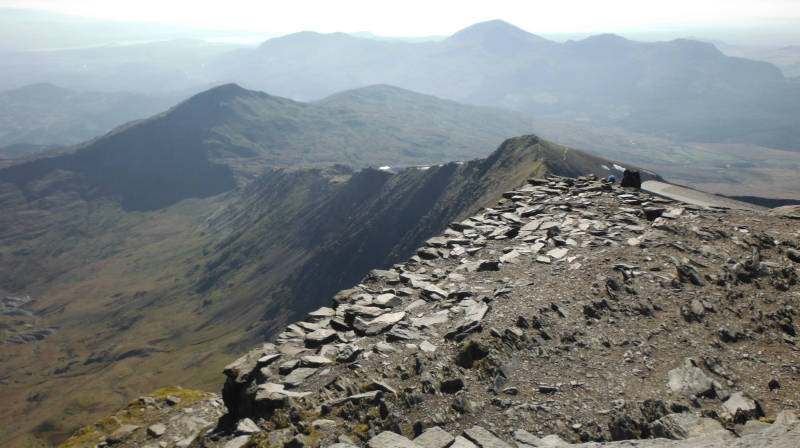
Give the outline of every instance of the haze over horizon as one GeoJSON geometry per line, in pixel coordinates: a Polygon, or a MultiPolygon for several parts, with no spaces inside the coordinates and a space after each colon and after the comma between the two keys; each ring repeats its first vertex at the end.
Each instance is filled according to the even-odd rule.
{"type": "Polygon", "coordinates": [[[374,3],[361,0],[346,0],[334,3],[309,0],[288,3],[268,2],[257,4],[240,0],[232,0],[223,4],[199,4],[185,0],[161,1],[152,0],[107,2],[98,0],[0,0],[0,8],[24,8],[101,20],[182,25],[203,29],[285,34],[303,31],[315,31],[320,33],[369,31],[381,36],[417,36],[450,35],[472,24],[497,19],[504,20],[530,32],[556,40],[579,39],[595,34],[613,33],[637,40],[669,40],[689,36],[719,40],[740,45],[766,45],[775,46],[800,45],[800,2],[789,0],[719,0],[655,2],[640,2],[628,0],[612,0],[600,3],[583,0],[570,0],[556,3],[501,1],[484,4],[447,1],[426,2],[411,0],[400,5],[389,2],[374,3]]]}

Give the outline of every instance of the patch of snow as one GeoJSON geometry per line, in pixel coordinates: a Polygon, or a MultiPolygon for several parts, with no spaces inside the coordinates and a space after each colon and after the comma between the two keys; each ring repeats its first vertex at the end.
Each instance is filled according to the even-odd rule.
{"type": "Polygon", "coordinates": [[[604,164],[601,164],[601,167],[606,170],[609,170],[610,172],[610,168],[604,164]]]}
{"type": "Polygon", "coordinates": [[[646,173],[653,176],[656,176],[656,174],[652,172],[646,170],[642,170],[646,173]]]}
{"type": "Polygon", "coordinates": [[[426,167],[418,167],[419,170],[427,170],[431,167],[428,166],[424,166],[426,167]]]}
{"type": "Polygon", "coordinates": [[[616,170],[623,172],[627,169],[623,167],[616,164],[613,165],[616,170]]]}
{"type": "Polygon", "coordinates": [[[456,165],[462,165],[465,163],[463,162],[455,162],[456,165]]]}
{"type": "Polygon", "coordinates": [[[380,169],[378,170],[388,170],[392,168],[389,166],[383,166],[378,168],[380,169]]]}

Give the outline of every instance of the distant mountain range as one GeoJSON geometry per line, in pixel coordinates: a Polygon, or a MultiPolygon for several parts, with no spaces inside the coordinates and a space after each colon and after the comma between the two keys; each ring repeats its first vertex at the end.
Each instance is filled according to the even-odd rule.
{"type": "Polygon", "coordinates": [[[0,61],[1,89],[39,81],[79,90],[122,91],[169,91],[229,82],[299,101],[317,100],[345,90],[377,84],[386,84],[465,103],[510,109],[548,119],[613,126],[683,142],[743,143],[788,150],[800,149],[800,84],[785,79],[780,69],[769,63],[726,56],[709,43],[680,39],[668,42],[636,42],[611,34],[563,43],[552,42],[499,20],[472,25],[443,40],[414,43],[361,38],[342,33],[323,34],[303,32],[271,39],[254,49],[210,45],[192,41],[102,47],[71,51],[6,53],[0,61]]]}
{"type": "Polygon", "coordinates": [[[800,89],[796,83],[786,82],[780,70],[772,64],[725,56],[711,44],[682,39],[652,43],[634,42],[615,35],[603,35],[561,44],[547,40],[498,20],[473,25],[442,41],[413,44],[360,39],[344,34],[298,33],[269,40],[258,48],[220,55],[209,63],[209,72],[214,79],[239,81],[246,86],[297,99],[308,100],[368,84],[385,83],[462,102],[508,108],[547,118],[623,126],[631,130],[666,136],[682,141],[745,142],[785,149],[797,149],[800,89]]]}
{"type": "Polygon", "coordinates": [[[208,197],[230,190],[246,179],[251,179],[269,167],[312,166],[344,164],[354,167],[375,166],[400,166],[443,163],[454,160],[467,160],[486,155],[488,150],[510,136],[532,133],[532,119],[518,112],[464,105],[388,86],[372,86],[337,94],[315,103],[303,103],[248,90],[232,84],[217,87],[197,95],[166,112],[149,119],[128,124],[103,137],[75,147],[44,155],[33,161],[22,161],[12,169],[0,170],[0,181],[22,186],[37,178],[47,178],[49,173],[62,172],[59,182],[73,183],[73,177],[80,180],[75,188],[86,197],[117,196],[126,210],[151,210],[167,206],[189,197],[208,197]]]}
{"type": "Polygon", "coordinates": [[[133,120],[147,118],[168,109],[184,97],[177,94],[148,95],[133,93],[78,92],[73,90],[61,88],[48,83],[40,83],[13,90],[0,92],[0,146],[19,144],[48,145],[68,145],[80,143],[104,134],[115,127],[133,120]]]}

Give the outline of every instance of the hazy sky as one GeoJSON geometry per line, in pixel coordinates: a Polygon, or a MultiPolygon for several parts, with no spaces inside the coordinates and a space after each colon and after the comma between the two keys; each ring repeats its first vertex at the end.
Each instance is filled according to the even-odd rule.
{"type": "Polygon", "coordinates": [[[0,7],[37,8],[99,18],[140,21],[178,23],[207,28],[254,30],[285,33],[307,30],[322,32],[367,30],[384,36],[448,35],[471,24],[492,19],[503,19],[533,33],[588,32],[631,30],[754,29],[800,28],[800,0],[549,0],[545,1],[471,0],[382,0],[214,0],[0,0],[0,7]]]}

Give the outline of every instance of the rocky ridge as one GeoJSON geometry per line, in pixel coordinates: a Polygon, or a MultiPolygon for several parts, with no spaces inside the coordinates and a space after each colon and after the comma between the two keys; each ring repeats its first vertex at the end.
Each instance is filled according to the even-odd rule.
{"type": "MultiPolygon", "coordinates": [[[[506,193],[498,205],[451,226],[443,235],[429,239],[411,260],[385,271],[374,270],[358,285],[335,295],[332,304],[289,326],[275,341],[260,346],[227,367],[222,396],[228,413],[182,446],[232,448],[249,447],[526,447],[576,444],[611,446],[796,446],[800,429],[795,419],[798,406],[797,289],[800,235],[790,218],[746,211],[698,207],[651,196],[636,190],[617,188],[589,177],[529,179],[525,186],[506,193]]],[[[99,432],[94,444],[64,446],[178,446],[175,440],[147,434],[142,426],[113,441],[99,432]]]]}

